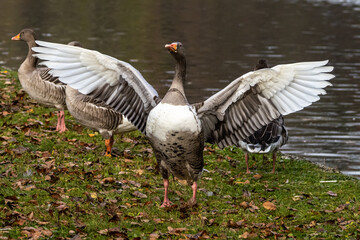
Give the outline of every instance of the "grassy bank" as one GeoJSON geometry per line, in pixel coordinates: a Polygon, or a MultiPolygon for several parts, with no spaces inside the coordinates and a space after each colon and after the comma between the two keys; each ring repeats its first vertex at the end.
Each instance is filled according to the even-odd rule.
{"type": "Polygon", "coordinates": [[[241,151],[235,148],[220,150],[215,146],[207,145],[205,152],[205,167],[208,171],[204,173],[199,186],[198,204],[192,208],[185,207],[185,203],[191,195],[191,187],[183,186],[171,179],[170,186],[170,199],[174,202],[174,206],[168,209],[159,209],[163,195],[162,180],[156,168],[156,162],[151,149],[144,137],[138,132],[116,137],[115,146],[120,157],[107,158],[103,156],[105,148],[103,140],[100,135],[79,125],[71,116],[66,115],[67,132],[60,134],[55,132],[56,118],[52,109],[43,108],[21,91],[15,73],[1,69],[0,84],[0,239],[154,239],[224,239],[228,238],[311,239],[356,239],[360,237],[360,185],[358,180],[335,172],[321,169],[310,162],[279,158],[275,174],[271,174],[272,163],[260,156],[250,161],[252,174],[246,176],[244,157],[241,151]]]}

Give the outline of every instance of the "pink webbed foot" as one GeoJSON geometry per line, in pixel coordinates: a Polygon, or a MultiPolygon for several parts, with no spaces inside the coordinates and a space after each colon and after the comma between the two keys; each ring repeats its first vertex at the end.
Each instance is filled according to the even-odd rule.
{"type": "Polygon", "coordinates": [[[166,202],[164,199],[164,201],[160,207],[161,208],[171,207],[173,203],[172,203],[168,198],[166,202]]]}
{"type": "Polygon", "coordinates": [[[193,207],[197,203],[196,198],[197,187],[197,183],[195,180],[192,185],[193,195],[191,199],[190,198],[188,202],[187,203],[187,204],[189,207],[193,207]]]}

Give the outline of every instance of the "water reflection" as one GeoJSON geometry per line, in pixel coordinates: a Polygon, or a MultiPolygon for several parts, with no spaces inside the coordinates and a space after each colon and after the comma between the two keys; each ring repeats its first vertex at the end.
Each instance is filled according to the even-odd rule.
{"type": "Polygon", "coordinates": [[[128,1],[110,0],[105,3],[100,1],[40,0],[29,1],[23,0],[2,0],[2,18],[0,30],[0,64],[16,69],[25,57],[26,49],[25,44],[10,42],[10,37],[16,34],[24,27],[34,28],[40,39],[65,43],[76,39],[88,48],[97,50],[123,60],[131,62],[158,91],[162,95],[166,92],[173,76],[173,60],[164,49],[164,44],[177,40],[182,41],[186,47],[188,59],[188,80],[185,87],[190,102],[195,102],[205,99],[242,74],[252,69],[259,58],[266,58],[270,65],[307,60],[315,60],[330,59],[330,63],[335,66],[333,86],[326,89],[328,94],[322,97],[320,101],[300,112],[286,117],[286,123],[289,129],[289,144],[283,147],[283,152],[295,154],[320,163],[338,167],[345,173],[359,176],[360,156],[360,114],[359,110],[360,94],[360,64],[358,60],[360,55],[360,1],[315,1],[258,0],[254,1],[237,0],[219,1],[215,0],[199,1],[146,1],[142,0],[128,1]]]}

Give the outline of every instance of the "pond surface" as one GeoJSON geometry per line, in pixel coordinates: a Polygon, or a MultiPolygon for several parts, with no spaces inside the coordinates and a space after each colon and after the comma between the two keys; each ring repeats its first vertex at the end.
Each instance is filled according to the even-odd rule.
{"type": "Polygon", "coordinates": [[[323,96],[320,101],[300,112],[286,116],[286,124],[289,130],[289,143],[281,149],[283,153],[293,154],[326,165],[339,168],[343,173],[360,177],[360,5],[360,1],[324,1],[266,0],[262,1],[232,0],[223,1],[215,0],[152,1],[138,0],[121,1],[117,0],[100,1],[92,0],[83,1],[57,0],[2,0],[2,6],[0,28],[0,65],[16,70],[26,55],[27,48],[24,43],[9,40],[23,28],[33,28],[38,34],[39,39],[63,43],[75,40],[80,41],[84,46],[129,62],[141,72],[144,76],[158,91],[161,96],[166,92],[173,76],[173,60],[164,48],[164,44],[180,40],[187,50],[188,68],[186,91],[190,103],[205,99],[224,87],[234,79],[252,69],[259,58],[265,58],[271,66],[283,63],[328,59],[335,68],[334,73],[337,77],[332,80],[333,86],[327,88],[327,95],[323,96]]]}

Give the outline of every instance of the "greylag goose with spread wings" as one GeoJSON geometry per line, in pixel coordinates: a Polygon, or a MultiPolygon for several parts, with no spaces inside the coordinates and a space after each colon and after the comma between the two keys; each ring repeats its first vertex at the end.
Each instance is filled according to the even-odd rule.
{"type": "MultiPolygon", "coordinates": [[[[94,130],[98,131],[105,140],[105,145],[106,149],[105,156],[112,157],[112,147],[114,143],[114,134],[121,134],[137,130],[137,128],[128,121],[127,118],[120,113],[116,111],[111,107],[86,95],[81,93],[77,90],[68,85],[66,87],[66,105],[69,112],[75,119],[83,125],[94,130]]],[[[82,47],[79,42],[74,41],[68,44],[74,46],[82,47]]]]}
{"type": "MultiPolygon", "coordinates": [[[[273,164],[272,173],[275,173],[276,155],[276,151],[282,146],[287,143],[288,137],[288,132],[284,124],[284,119],[281,114],[278,118],[263,126],[259,129],[243,140],[239,142],[239,146],[245,151],[246,171],[247,174],[250,174],[248,159],[249,153],[260,153],[264,154],[272,152],[273,164]]],[[[256,65],[254,71],[268,67],[266,60],[260,59],[256,65]]]]}
{"type": "Polygon", "coordinates": [[[221,148],[231,145],[236,145],[266,124],[277,118],[300,110],[318,100],[320,94],[325,94],[324,87],[330,85],[329,80],[335,76],[330,73],[334,68],[326,65],[329,61],[305,62],[281,65],[266,69],[262,69],[245,74],[236,79],[223,89],[203,102],[192,105],[188,103],[184,90],[184,85],[186,70],[186,62],[184,48],[180,42],[165,45],[176,61],[174,78],[169,90],[161,100],[154,89],[133,66],[127,63],[95,51],[59,44],[40,41],[36,41],[39,46],[33,48],[38,58],[45,60],[41,63],[52,69],[51,73],[65,83],[85,94],[104,103],[123,114],[141,131],[147,136],[152,146],[163,177],[165,193],[162,207],[171,205],[168,195],[169,174],[173,174],[177,178],[186,181],[192,185],[193,193],[190,203],[196,203],[197,182],[203,170],[203,147],[205,141],[218,144],[221,148]]]}
{"type": "Polygon", "coordinates": [[[65,118],[64,109],[66,108],[65,97],[65,89],[66,85],[59,81],[57,77],[53,77],[53,76],[49,74],[49,68],[41,67],[37,67],[38,58],[33,55],[32,47],[36,46],[35,39],[36,41],[36,36],[35,32],[31,29],[23,29],[16,36],[12,37],[12,40],[21,40],[26,42],[28,46],[28,53],[26,58],[18,70],[18,74],[19,80],[23,89],[27,92],[30,97],[34,99],[39,103],[47,107],[53,107],[58,109],[59,111],[57,114],[58,119],[56,129],[57,131],[62,132],[66,131],[65,118]]]}

